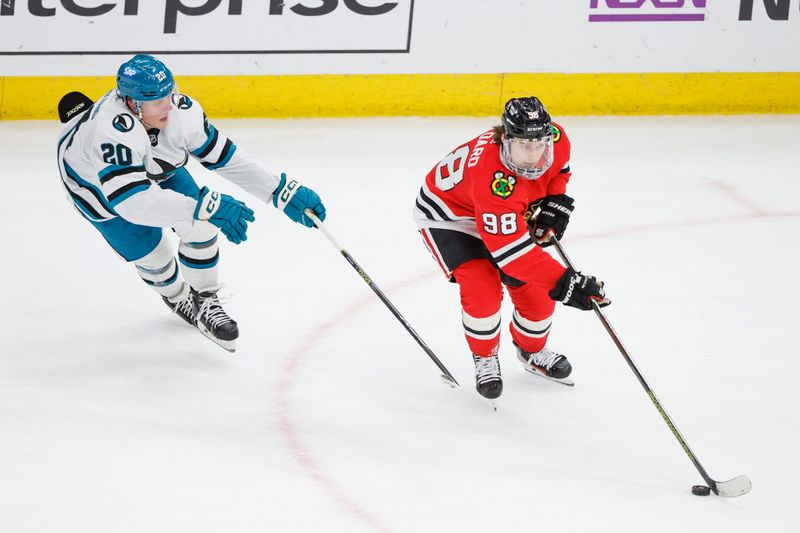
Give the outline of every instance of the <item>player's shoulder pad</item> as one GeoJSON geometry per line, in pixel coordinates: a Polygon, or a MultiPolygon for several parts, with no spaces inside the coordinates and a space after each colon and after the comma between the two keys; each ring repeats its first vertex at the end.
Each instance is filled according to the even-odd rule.
{"type": "Polygon", "coordinates": [[[198,102],[187,95],[179,93],[172,94],[172,103],[176,110],[175,114],[186,129],[185,131],[195,131],[205,127],[206,118],[202,107],[198,102]]]}

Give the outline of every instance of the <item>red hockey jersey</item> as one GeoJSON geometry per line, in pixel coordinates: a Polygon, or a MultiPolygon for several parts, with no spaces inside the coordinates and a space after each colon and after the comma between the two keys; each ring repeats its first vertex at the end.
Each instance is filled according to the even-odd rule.
{"type": "Polygon", "coordinates": [[[480,238],[493,257],[495,263],[502,271],[516,279],[551,289],[566,269],[536,245],[528,230],[525,215],[531,203],[549,195],[565,194],[570,175],[570,143],[563,129],[553,122],[554,140],[553,164],[543,175],[534,180],[519,177],[501,163],[500,146],[492,142],[493,134],[491,130],[460,146],[441,160],[427,175],[416,202],[414,218],[420,228],[434,228],[455,230],[480,238]]]}

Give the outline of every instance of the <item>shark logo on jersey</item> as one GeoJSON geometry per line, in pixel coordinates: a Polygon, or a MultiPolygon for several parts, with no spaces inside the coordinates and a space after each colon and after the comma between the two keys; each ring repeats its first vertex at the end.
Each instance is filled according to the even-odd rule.
{"type": "Polygon", "coordinates": [[[173,104],[179,109],[184,110],[188,109],[192,107],[193,103],[189,97],[185,95],[179,94],[175,94],[173,97],[173,104]]]}
{"type": "Polygon", "coordinates": [[[504,172],[498,170],[494,175],[494,179],[491,184],[491,188],[492,194],[504,199],[508,198],[513,192],[515,188],[516,180],[513,176],[506,176],[504,172]]]}
{"type": "Polygon", "coordinates": [[[112,122],[113,127],[117,130],[124,133],[132,130],[134,126],[134,120],[131,114],[123,113],[116,116],[115,117],[112,122]]]}

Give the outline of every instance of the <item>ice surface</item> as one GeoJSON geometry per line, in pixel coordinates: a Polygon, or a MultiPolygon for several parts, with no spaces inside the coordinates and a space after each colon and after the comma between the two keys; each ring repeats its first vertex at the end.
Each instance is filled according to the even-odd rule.
{"type": "Polygon", "coordinates": [[[604,279],[613,303],[605,312],[711,477],[722,481],[745,473],[754,481],[752,493],[732,500],[692,497],[690,487],[702,481],[593,314],[558,307],[550,345],[570,356],[577,386],[569,388],[530,376],[516,363],[505,324],[501,360],[506,383],[497,414],[474,392],[471,361],[461,330],[457,287],[445,282],[420,240],[409,214],[423,176],[446,152],[496,123],[496,119],[219,120],[214,123],[265,164],[300,177],[322,195],[329,212],[327,225],[465,387],[454,391],[441,384],[437,368],[321,233],[307,230],[195,165],[196,178],[250,202],[258,218],[243,246],[222,245],[222,278],[235,297],[228,308],[243,332],[235,355],[230,355],[169,314],[163,303],[69,206],[59,185],[55,157],[57,123],[0,122],[2,280],[5,295],[0,321],[0,532],[324,532],[709,531],[793,531],[800,516],[793,494],[793,478],[800,473],[799,356],[800,116],[752,117],[562,118],[573,144],[571,191],[577,206],[563,245],[579,267],[604,279]]]}

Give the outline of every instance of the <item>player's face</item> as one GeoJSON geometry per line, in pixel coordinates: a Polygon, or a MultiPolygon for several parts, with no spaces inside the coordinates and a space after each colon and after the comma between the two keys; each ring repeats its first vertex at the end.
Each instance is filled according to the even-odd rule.
{"type": "Polygon", "coordinates": [[[171,95],[160,99],[142,102],[140,105],[142,121],[148,126],[163,129],[167,124],[169,114],[173,107],[172,102],[171,95]]]}
{"type": "Polygon", "coordinates": [[[520,169],[522,177],[537,177],[547,170],[552,163],[553,155],[553,139],[552,134],[538,139],[528,139],[512,137],[507,137],[504,139],[511,161],[518,171],[520,169]]]}
{"type": "Polygon", "coordinates": [[[548,151],[552,151],[552,135],[542,139],[533,139],[509,138],[510,148],[510,154],[513,162],[518,166],[531,169],[541,162],[548,151]]]}

